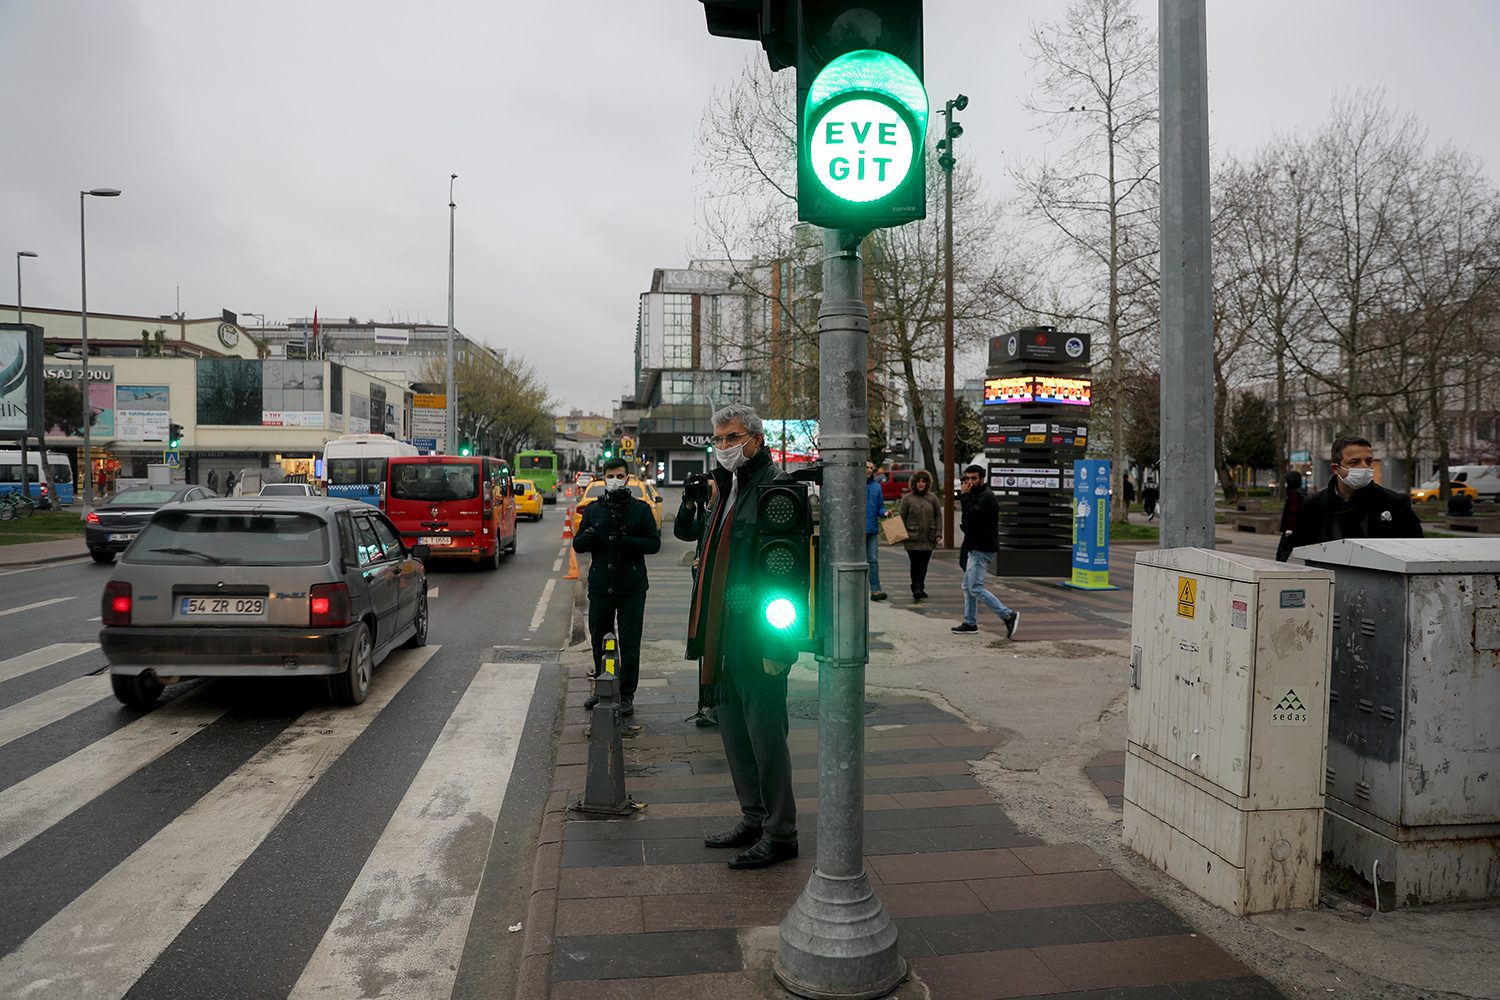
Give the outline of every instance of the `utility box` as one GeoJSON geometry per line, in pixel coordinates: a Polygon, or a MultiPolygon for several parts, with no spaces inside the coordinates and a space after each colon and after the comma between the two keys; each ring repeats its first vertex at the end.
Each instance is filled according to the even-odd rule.
{"type": "Polygon", "coordinates": [[[1136,560],[1124,805],[1124,843],[1203,898],[1235,915],[1314,906],[1319,899],[1323,817],[1323,786],[1333,573],[1206,549],[1180,548],[1139,553],[1136,560]]]}
{"type": "Polygon", "coordinates": [[[1353,868],[1378,884],[1383,907],[1500,898],[1500,626],[1500,538],[1465,539],[1347,539],[1296,550],[1308,564],[1333,569],[1337,580],[1330,689],[1325,846],[1333,863],[1353,868]]]}

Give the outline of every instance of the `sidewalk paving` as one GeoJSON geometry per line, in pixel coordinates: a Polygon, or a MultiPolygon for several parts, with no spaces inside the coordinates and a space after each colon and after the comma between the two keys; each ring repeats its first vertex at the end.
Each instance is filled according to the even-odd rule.
{"type": "MultiPolygon", "coordinates": [[[[890,997],[953,1000],[1040,996],[1102,1000],[1253,1000],[1309,994],[1387,1000],[1500,997],[1500,907],[1484,904],[1372,915],[1351,903],[1240,919],[1207,904],[1120,845],[1126,665],[1133,549],[1119,545],[1112,578],[1123,591],[1080,594],[1048,580],[991,578],[990,585],[1024,616],[1016,642],[983,610],[979,637],[949,634],[961,604],[956,567],[934,559],[926,602],[896,601],[907,563],[900,550],[882,549],[882,576],[893,601],[872,605],[865,736],[865,857],[870,883],[897,927],[910,974],[890,997]]],[[[686,547],[669,537],[651,560],[641,684],[625,748],[627,790],[644,808],[627,819],[581,819],[566,812],[586,781],[587,646],[563,652],[568,682],[551,794],[540,832],[518,998],[789,998],[770,972],[780,923],[801,892],[817,858],[816,663],[806,655],[794,669],[788,694],[800,829],[800,858],[763,870],[730,872],[726,852],[704,848],[703,836],[733,827],[739,813],[717,731],[683,721],[697,708],[696,666],[681,659],[690,578],[678,559],[686,547]]],[[[1226,542],[1246,552],[1263,539],[1238,533],[1226,542]]]]}
{"type": "Polygon", "coordinates": [[[20,543],[0,546],[0,570],[45,564],[90,557],[83,538],[79,535],[50,541],[20,543]]]}

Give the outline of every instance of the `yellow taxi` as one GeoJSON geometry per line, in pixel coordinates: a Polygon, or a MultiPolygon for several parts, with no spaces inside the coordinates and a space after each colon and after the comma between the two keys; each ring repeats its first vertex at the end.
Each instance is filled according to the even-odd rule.
{"type": "MultiPolygon", "coordinates": [[[[1440,499],[1440,483],[1436,478],[1410,490],[1410,497],[1413,502],[1434,501],[1440,499]]],[[[1450,491],[1453,496],[1465,495],[1474,500],[1479,500],[1479,494],[1474,488],[1463,482],[1450,482],[1450,491]]]]}
{"type": "Polygon", "coordinates": [[[540,521],[543,517],[543,499],[534,482],[529,480],[515,479],[513,483],[517,515],[528,517],[535,521],[540,521]]]}
{"type": "MultiPolygon", "coordinates": [[[[644,484],[636,477],[632,476],[627,479],[627,487],[635,498],[644,500],[651,506],[658,530],[661,529],[663,517],[663,498],[651,484],[644,484]]],[[[605,484],[603,480],[596,480],[587,486],[582,497],[578,500],[572,529],[576,532],[581,524],[583,509],[589,504],[603,496],[605,491],[605,484]]]]}

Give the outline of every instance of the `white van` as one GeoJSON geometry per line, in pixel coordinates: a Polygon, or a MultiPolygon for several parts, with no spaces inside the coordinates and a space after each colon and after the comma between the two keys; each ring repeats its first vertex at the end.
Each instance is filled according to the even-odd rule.
{"type": "Polygon", "coordinates": [[[1500,465],[1464,465],[1449,467],[1449,477],[1451,482],[1464,482],[1478,493],[1480,500],[1500,502],[1500,465]]]}

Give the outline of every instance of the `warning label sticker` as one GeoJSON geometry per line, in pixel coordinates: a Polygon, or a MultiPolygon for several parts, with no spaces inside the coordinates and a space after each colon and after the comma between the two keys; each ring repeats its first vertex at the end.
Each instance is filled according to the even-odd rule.
{"type": "Polygon", "coordinates": [[[1305,727],[1309,725],[1309,712],[1303,700],[1294,689],[1290,689],[1272,709],[1270,722],[1271,726],[1305,727]]]}
{"type": "Polygon", "coordinates": [[[1178,608],[1177,612],[1180,617],[1195,618],[1196,600],[1196,580],[1188,577],[1179,577],[1178,592],[1178,608]]]}
{"type": "Polygon", "coordinates": [[[1242,629],[1247,629],[1248,609],[1247,602],[1242,600],[1232,600],[1231,627],[1242,629]]]}

